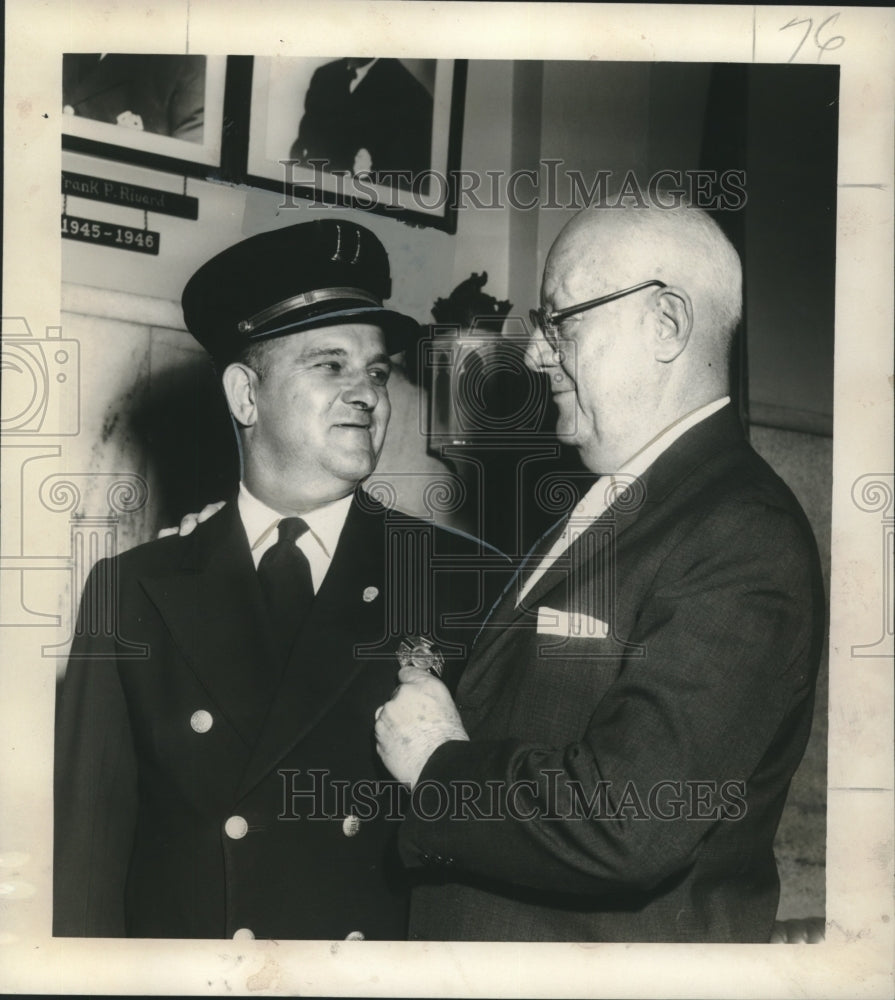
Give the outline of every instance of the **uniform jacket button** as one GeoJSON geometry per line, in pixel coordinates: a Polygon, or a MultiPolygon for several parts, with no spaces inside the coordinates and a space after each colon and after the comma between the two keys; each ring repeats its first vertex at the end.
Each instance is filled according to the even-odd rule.
{"type": "Polygon", "coordinates": [[[244,838],[248,831],[248,824],[242,816],[234,815],[227,819],[224,825],[224,831],[229,838],[236,840],[244,838]]]}
{"type": "Polygon", "coordinates": [[[342,827],[342,831],[345,837],[353,837],[359,833],[361,824],[360,820],[356,815],[350,814],[343,819],[342,827]]]}
{"type": "Polygon", "coordinates": [[[256,939],[252,929],[243,927],[238,929],[233,933],[232,938],[235,940],[247,940],[256,939]]]}
{"type": "Polygon", "coordinates": [[[353,931],[346,935],[345,941],[360,941],[365,940],[365,936],[363,932],[359,931],[353,931]]]}
{"type": "Polygon", "coordinates": [[[190,718],[190,725],[194,732],[201,734],[208,732],[212,728],[214,720],[212,716],[207,710],[196,710],[190,718]]]}

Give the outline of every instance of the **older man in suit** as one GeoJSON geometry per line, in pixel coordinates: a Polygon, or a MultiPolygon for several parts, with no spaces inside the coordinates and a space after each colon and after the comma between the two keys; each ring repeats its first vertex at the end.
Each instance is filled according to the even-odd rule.
{"type": "Polygon", "coordinates": [[[389,359],[417,329],[414,321],[382,306],[391,291],[386,251],[370,231],[345,221],[325,220],[260,234],[224,251],[194,274],[182,295],[186,325],[215,358],[242,449],[243,475],[237,499],[187,537],[165,537],[98,564],[89,578],[57,714],[54,932],[66,936],[333,938],[404,938],[408,889],[395,852],[389,816],[401,814],[372,742],[371,714],[395,686],[396,649],[406,635],[421,633],[461,657],[469,632],[459,619],[481,617],[479,542],[385,508],[356,487],[374,470],[389,420],[389,359]]]}
{"type": "Polygon", "coordinates": [[[697,209],[675,210],[586,210],[568,223],[548,255],[529,360],[549,377],[558,412],[557,436],[574,446],[598,480],[573,511],[536,545],[479,634],[454,702],[437,679],[403,671],[401,688],[377,714],[378,749],[392,773],[431,801],[405,821],[398,843],[407,866],[429,869],[412,903],[411,936],[426,939],[768,942],[780,892],[772,844],[790,782],[807,742],[824,625],[824,598],[816,545],[804,514],[786,486],[749,446],[728,395],[728,349],[741,312],[740,260],[715,223],[697,209]]]}

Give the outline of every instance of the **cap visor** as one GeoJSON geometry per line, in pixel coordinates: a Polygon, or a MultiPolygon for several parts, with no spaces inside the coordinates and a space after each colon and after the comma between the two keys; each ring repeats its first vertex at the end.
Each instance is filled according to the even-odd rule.
{"type": "Polygon", "coordinates": [[[272,329],[258,331],[249,337],[249,342],[255,342],[276,337],[281,337],[306,330],[353,323],[368,323],[382,329],[386,344],[386,350],[391,356],[404,350],[419,337],[420,328],[418,323],[410,317],[392,310],[376,306],[350,308],[292,320],[281,318],[272,329]]]}

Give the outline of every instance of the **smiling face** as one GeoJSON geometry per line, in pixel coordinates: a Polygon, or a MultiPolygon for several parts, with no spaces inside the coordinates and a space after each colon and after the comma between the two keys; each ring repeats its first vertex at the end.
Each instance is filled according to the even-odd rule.
{"type": "Polygon", "coordinates": [[[660,281],[561,320],[554,351],[539,330],[534,332],[527,355],[529,366],[547,375],[558,411],[557,435],[577,448],[586,466],[595,473],[613,473],[680,418],[728,394],[728,351],[741,308],[741,270],[738,255],[715,222],[700,210],[686,207],[665,211],[622,210],[607,213],[586,208],[567,223],[548,254],[541,290],[541,306],[552,313],[648,282],[660,281]]]}
{"type": "MultiPolygon", "coordinates": [[[[558,415],[556,432],[560,440],[577,448],[585,465],[596,473],[615,471],[633,452],[639,442],[637,427],[649,398],[649,377],[653,367],[649,329],[649,308],[653,287],[562,320],[559,330],[560,353],[554,352],[539,334],[529,350],[529,364],[547,373],[558,415]]],[[[566,244],[548,258],[542,288],[542,304],[552,312],[622,288],[609,277],[597,280],[594,269],[581,266],[578,247],[566,244]]]]}
{"type": "Polygon", "coordinates": [[[233,415],[243,428],[244,471],[247,488],[261,500],[282,513],[300,513],[353,492],[355,486],[373,472],[382,449],[391,409],[386,386],[391,368],[380,328],[367,324],[353,324],[310,330],[265,343],[259,372],[242,364],[231,365],[224,374],[224,385],[233,415]]]}

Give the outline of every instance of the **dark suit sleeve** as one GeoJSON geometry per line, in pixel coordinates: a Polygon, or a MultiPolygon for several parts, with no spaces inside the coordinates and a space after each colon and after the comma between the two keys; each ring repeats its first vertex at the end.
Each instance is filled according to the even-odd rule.
{"type": "Polygon", "coordinates": [[[119,680],[114,639],[104,633],[114,617],[110,615],[109,561],[98,563],[86,583],[68,667],[58,696],[55,733],[54,828],[54,936],[125,936],[125,885],[136,813],[136,767],[127,709],[119,680]]]}
{"type": "Polygon", "coordinates": [[[291,148],[290,157],[304,161],[319,160],[326,161],[326,170],[350,170],[358,147],[354,121],[351,117],[348,84],[351,75],[347,69],[343,58],[318,68],[314,73],[305,98],[304,111],[299,124],[298,135],[291,148]]]}
{"type": "Polygon", "coordinates": [[[678,782],[688,799],[688,781],[711,782],[717,791],[727,782],[748,782],[767,753],[772,760],[776,747],[791,748],[780,766],[794,768],[805,744],[792,751],[789,730],[810,711],[814,656],[822,627],[816,612],[822,605],[813,547],[802,524],[788,511],[771,506],[730,502],[717,508],[677,545],[660,567],[629,639],[645,646],[645,657],[631,657],[595,708],[581,739],[564,746],[534,746],[523,739],[445,743],[430,757],[420,781],[437,781],[449,789],[451,808],[437,821],[410,814],[400,833],[401,856],[409,866],[446,858],[453,868],[540,889],[593,894],[631,888],[648,890],[691,865],[724,805],[725,795],[703,793],[703,799],[676,812],[667,799],[678,782]],[[514,811],[493,822],[468,821],[458,801],[457,780],[486,789],[486,782],[499,782],[505,788],[519,782],[514,811]],[[590,798],[598,787],[604,788],[610,818],[592,819],[581,804],[581,793],[590,798]]]}

